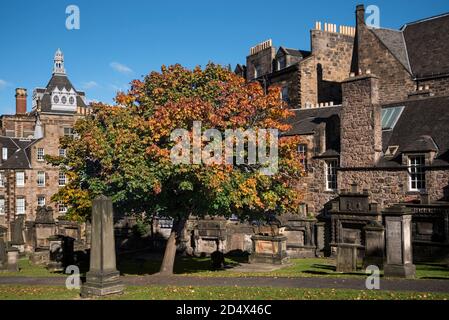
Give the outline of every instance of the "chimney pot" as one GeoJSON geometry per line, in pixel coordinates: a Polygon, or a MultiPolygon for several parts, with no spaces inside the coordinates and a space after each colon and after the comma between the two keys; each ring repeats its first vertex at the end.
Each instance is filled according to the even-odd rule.
{"type": "Polygon", "coordinates": [[[24,88],[17,88],[15,97],[16,99],[16,114],[26,114],[27,112],[27,90],[24,88]]]}

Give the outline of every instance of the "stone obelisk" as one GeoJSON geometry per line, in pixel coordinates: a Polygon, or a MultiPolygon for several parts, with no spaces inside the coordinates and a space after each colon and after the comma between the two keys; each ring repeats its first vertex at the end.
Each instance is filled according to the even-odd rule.
{"type": "Polygon", "coordinates": [[[114,236],[113,221],[113,209],[112,200],[104,196],[100,196],[93,201],[92,210],[92,221],[90,263],[90,269],[86,276],[86,282],[81,289],[81,296],[85,297],[92,296],[101,296],[113,294],[118,294],[123,292],[124,288],[120,280],[120,275],[116,268],[116,260],[114,236]]]}

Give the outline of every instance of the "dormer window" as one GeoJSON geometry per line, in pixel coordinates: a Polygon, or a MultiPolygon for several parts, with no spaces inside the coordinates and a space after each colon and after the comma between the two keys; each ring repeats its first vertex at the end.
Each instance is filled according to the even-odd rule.
{"type": "Polygon", "coordinates": [[[281,90],[281,98],[284,102],[289,103],[289,90],[288,86],[284,86],[281,90]]]}
{"type": "Polygon", "coordinates": [[[5,161],[8,159],[8,149],[5,147],[3,147],[2,150],[2,160],[5,161]]]}
{"type": "Polygon", "coordinates": [[[262,76],[262,69],[260,65],[256,65],[254,71],[254,78],[258,78],[258,77],[262,76]]]}

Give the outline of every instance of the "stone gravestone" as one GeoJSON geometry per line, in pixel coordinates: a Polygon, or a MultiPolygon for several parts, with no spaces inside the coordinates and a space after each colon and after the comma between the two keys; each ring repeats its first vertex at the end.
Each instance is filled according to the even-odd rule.
{"type": "Polygon", "coordinates": [[[412,215],[410,210],[404,206],[394,206],[383,213],[385,218],[386,230],[386,264],[384,267],[384,276],[391,277],[414,278],[417,269],[413,263],[412,244],[412,230],[411,225],[412,215]]]}
{"type": "Polygon", "coordinates": [[[11,247],[6,250],[7,252],[7,270],[11,272],[18,272],[19,270],[18,262],[19,258],[19,249],[18,249],[14,247],[11,247]]]}
{"type": "Polygon", "coordinates": [[[7,258],[6,245],[3,239],[3,238],[0,237],[0,270],[3,270],[7,268],[7,258]]]}
{"type": "Polygon", "coordinates": [[[363,264],[364,268],[372,265],[376,266],[380,269],[383,269],[384,259],[385,235],[385,229],[381,223],[377,222],[373,222],[364,227],[366,241],[365,246],[365,255],[363,260],[363,264]]]}
{"type": "Polygon", "coordinates": [[[352,272],[357,271],[357,254],[359,246],[355,244],[346,244],[342,243],[337,245],[337,261],[336,272],[352,272]]]}
{"type": "Polygon", "coordinates": [[[52,272],[64,271],[63,260],[64,256],[63,247],[64,237],[59,235],[56,235],[49,238],[49,262],[47,265],[47,269],[52,272]]]}
{"type": "Polygon", "coordinates": [[[10,223],[11,227],[11,240],[10,245],[18,249],[21,253],[24,252],[25,248],[24,247],[25,243],[23,234],[24,226],[24,217],[22,216],[17,216],[15,220],[10,223]]]}
{"type": "Polygon", "coordinates": [[[100,196],[93,201],[92,212],[92,224],[90,262],[90,269],[86,276],[86,283],[82,285],[81,296],[85,297],[92,296],[102,296],[112,294],[122,293],[124,288],[119,278],[120,275],[116,268],[116,260],[113,221],[113,209],[112,200],[104,196],[100,196]]]}

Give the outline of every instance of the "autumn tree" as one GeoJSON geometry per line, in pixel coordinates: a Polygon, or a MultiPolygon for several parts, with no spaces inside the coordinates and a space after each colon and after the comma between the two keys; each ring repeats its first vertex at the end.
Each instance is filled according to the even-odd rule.
{"type": "MultiPolygon", "coordinates": [[[[248,83],[243,79],[218,65],[210,64],[205,68],[189,70],[179,65],[161,68],[161,72],[153,72],[141,80],[133,81],[128,92],[117,94],[116,105],[92,104],[93,113],[86,118],[78,121],[75,126],[77,138],[66,137],[61,140],[61,147],[66,149],[66,157],[48,157],[48,161],[66,170],[69,180],[68,184],[53,197],[53,201],[63,201],[70,206],[68,216],[73,219],[83,220],[89,216],[91,200],[99,194],[104,194],[112,198],[116,209],[122,213],[156,215],[173,218],[174,224],[167,245],[160,273],[172,274],[176,251],[176,241],[180,239],[188,217],[222,216],[229,217],[234,214],[243,220],[262,219],[268,215],[297,212],[302,196],[298,183],[303,173],[297,149],[299,138],[283,136],[290,128],[286,121],[292,114],[280,97],[280,89],[274,87],[265,92],[258,82],[248,83]],[[223,133],[231,129],[252,129],[259,133],[264,129],[276,129],[280,132],[278,170],[272,175],[262,174],[260,163],[252,164],[230,163],[225,161],[212,163],[173,163],[170,156],[173,149],[179,142],[171,136],[175,129],[185,129],[191,133],[194,122],[201,122],[202,131],[213,128],[223,133]]],[[[225,143],[224,139],[213,143],[225,143]]],[[[209,142],[201,141],[203,147],[209,142]]],[[[188,155],[193,158],[193,151],[188,155]]]]}

